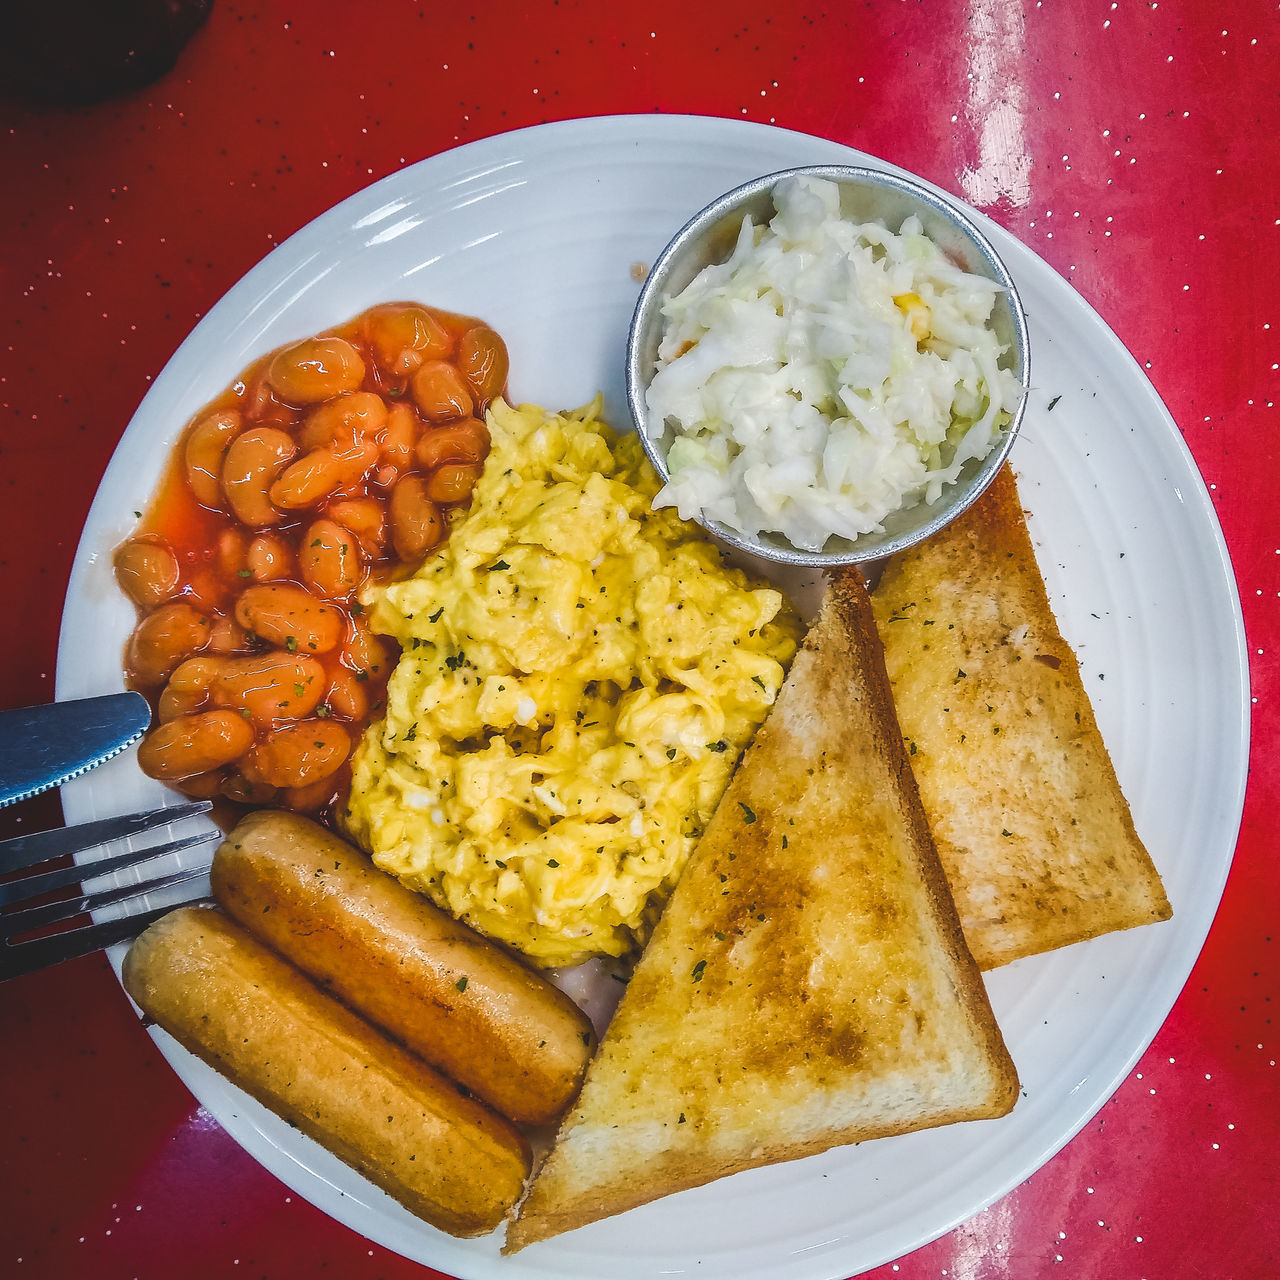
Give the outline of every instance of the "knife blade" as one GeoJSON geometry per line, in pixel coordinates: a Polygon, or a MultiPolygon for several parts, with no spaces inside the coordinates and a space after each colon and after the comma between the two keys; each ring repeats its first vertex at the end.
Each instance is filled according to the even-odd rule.
{"type": "Polygon", "coordinates": [[[114,756],[139,740],[149,725],[151,714],[147,701],[138,692],[127,692],[0,711],[0,807],[4,807],[75,778],[114,756]]]}

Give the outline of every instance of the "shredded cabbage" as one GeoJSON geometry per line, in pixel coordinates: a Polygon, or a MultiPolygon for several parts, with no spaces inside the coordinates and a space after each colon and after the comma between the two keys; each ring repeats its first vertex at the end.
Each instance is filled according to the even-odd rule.
{"type": "Polygon", "coordinates": [[[878,530],[893,510],[936,499],[968,459],[986,457],[1019,401],[1022,388],[1000,361],[1004,349],[988,323],[1000,285],[959,268],[923,233],[918,218],[908,217],[896,233],[877,223],[860,224],[841,218],[836,184],[805,176],[783,179],[772,189],[776,213],[766,228],[745,219],[729,260],[706,268],[678,295],[666,300],[658,366],[647,394],[650,434],[660,438],[665,423],[674,430],[667,456],[670,479],[655,498],[655,506],[676,506],[681,517],[711,519],[748,536],[772,530],[805,550],[820,550],[832,534],[852,538],[878,530]]]}

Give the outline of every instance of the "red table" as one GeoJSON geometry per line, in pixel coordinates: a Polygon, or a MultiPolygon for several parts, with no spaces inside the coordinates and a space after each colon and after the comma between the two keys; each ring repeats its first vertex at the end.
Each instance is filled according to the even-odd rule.
{"type": "MultiPolygon", "coordinates": [[[[666,0],[614,9],[561,0],[443,10],[403,3],[364,7],[332,0],[251,8],[220,0],[173,72],[148,87],[89,108],[6,107],[0,228],[4,299],[0,572],[6,606],[0,706],[51,700],[59,613],[79,530],[106,462],[148,384],[199,317],[272,246],[338,200],[407,163],[503,130],[581,115],[669,110],[745,118],[824,135],[887,158],[978,204],[1054,266],[1099,310],[1146,370],[1177,421],[1212,492],[1236,568],[1251,648],[1255,760],[1234,867],[1212,934],[1177,1006],[1137,1068],[1086,1129],[1029,1181],[952,1234],[873,1274],[879,1280],[1058,1276],[1247,1279],[1280,1274],[1280,1040],[1272,1023],[1280,885],[1273,817],[1280,802],[1280,527],[1272,485],[1280,476],[1280,13],[1267,2],[932,0],[795,9],[750,0],[695,9],[666,0]]],[[[428,1273],[326,1219],[255,1164],[194,1103],[148,1040],[101,956],[0,986],[4,1050],[0,1274],[33,1277],[414,1276],[428,1273]]],[[[46,797],[0,814],[0,835],[58,822],[57,800],[46,797]]]]}

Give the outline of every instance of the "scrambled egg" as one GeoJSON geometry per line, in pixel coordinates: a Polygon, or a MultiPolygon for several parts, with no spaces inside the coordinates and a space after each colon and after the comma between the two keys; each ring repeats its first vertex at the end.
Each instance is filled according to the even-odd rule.
{"type": "Polygon", "coordinates": [[[468,513],[453,527],[445,547],[413,576],[371,592],[371,625],[399,642],[403,652],[389,683],[385,718],[370,726],[355,756],[345,824],[379,864],[456,916],[546,966],[566,965],[596,955],[621,956],[642,945],[748,743],[774,700],[796,647],[800,623],[782,594],[725,565],[717,548],[698,528],[650,505],[659,483],[634,436],[617,437],[594,417],[599,404],[563,415],[496,402],[488,414],[493,446],[468,513]]]}

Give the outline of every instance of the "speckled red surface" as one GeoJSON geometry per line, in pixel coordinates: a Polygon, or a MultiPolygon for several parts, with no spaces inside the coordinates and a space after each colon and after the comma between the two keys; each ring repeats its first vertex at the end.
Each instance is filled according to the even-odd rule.
{"type": "MultiPolygon", "coordinates": [[[[88,109],[4,107],[0,341],[0,576],[5,604],[0,706],[52,699],[58,617],[79,530],[107,460],[146,387],[199,317],[272,246],[338,200],[396,169],[459,143],[543,121],[620,112],[693,112],[763,121],[827,136],[885,157],[978,204],[1048,261],[1097,308],[1144,367],[1177,421],[1211,489],[1235,565],[1248,631],[1253,687],[1253,766],[1236,860],[1213,932],[1176,1008],[1135,1070],[1085,1130],[1026,1183],[952,1234],[872,1273],[879,1280],[1075,1277],[1259,1279],[1280,1274],[1280,1040],[1273,1025],[1280,890],[1275,823],[1280,801],[1280,532],[1273,491],[1280,469],[1280,14],[1273,2],[929,0],[788,8],[752,0],[700,8],[659,0],[642,7],[536,0],[519,7],[267,3],[257,10],[221,0],[172,73],[150,87],[88,109]]],[[[328,1220],[259,1168],[195,1105],[143,1032],[102,958],[95,957],[1,986],[0,1274],[37,1277],[409,1277],[428,1273],[328,1220]]],[[[58,821],[57,800],[45,798],[0,814],[3,835],[58,821]]]]}

